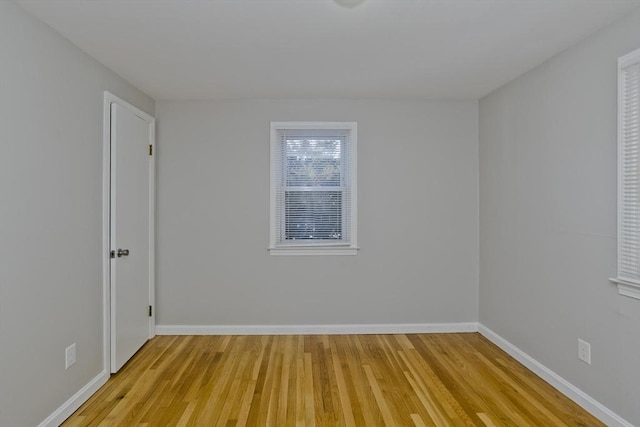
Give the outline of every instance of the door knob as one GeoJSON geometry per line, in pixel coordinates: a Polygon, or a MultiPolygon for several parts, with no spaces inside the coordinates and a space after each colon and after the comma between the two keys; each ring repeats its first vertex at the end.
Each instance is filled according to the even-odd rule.
{"type": "Polygon", "coordinates": [[[128,256],[129,254],[129,250],[127,249],[118,249],[117,252],[117,256],[119,257],[128,256]]]}

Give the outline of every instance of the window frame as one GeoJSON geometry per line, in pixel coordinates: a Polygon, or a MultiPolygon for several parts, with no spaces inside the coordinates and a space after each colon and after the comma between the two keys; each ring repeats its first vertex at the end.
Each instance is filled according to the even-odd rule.
{"type": "MultiPolygon", "coordinates": [[[[624,117],[627,112],[625,109],[625,83],[623,78],[624,70],[628,67],[636,64],[640,64],[640,49],[636,49],[628,54],[618,58],[618,66],[617,70],[618,82],[617,105],[617,160],[618,164],[617,169],[617,249],[617,277],[609,279],[613,283],[617,284],[619,294],[640,300],[640,281],[629,281],[622,277],[620,265],[620,259],[623,252],[623,245],[625,242],[623,238],[624,219],[622,214],[623,210],[624,190],[624,171],[623,164],[625,149],[624,126],[625,122],[624,117]]],[[[638,166],[638,170],[633,172],[640,173],[640,166],[638,166]]],[[[637,250],[640,250],[640,244],[637,244],[637,250]]]]}
{"type": "Polygon", "coordinates": [[[359,248],[357,244],[357,122],[271,122],[270,127],[270,230],[269,251],[271,255],[357,255],[359,248]],[[348,242],[334,242],[323,240],[284,244],[280,243],[277,234],[278,227],[276,223],[283,215],[278,213],[277,193],[281,177],[276,169],[276,157],[281,153],[279,145],[279,132],[285,130],[347,130],[350,136],[345,143],[349,144],[350,156],[349,174],[350,178],[350,211],[348,217],[342,217],[343,225],[348,221],[350,233],[350,238],[348,242]]]}

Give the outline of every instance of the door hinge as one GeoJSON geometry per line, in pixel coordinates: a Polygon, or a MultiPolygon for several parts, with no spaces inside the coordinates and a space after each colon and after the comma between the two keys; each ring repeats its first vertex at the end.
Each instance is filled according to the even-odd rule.
{"type": "Polygon", "coordinates": [[[149,148],[149,155],[153,155],[153,147],[150,143],[149,148]]]}
{"type": "Polygon", "coordinates": [[[115,250],[111,250],[110,253],[110,258],[115,258],[115,250]]]}
{"type": "Polygon", "coordinates": [[[152,315],[152,307],[153,306],[149,305],[148,310],[148,316],[151,317],[152,315]]]}

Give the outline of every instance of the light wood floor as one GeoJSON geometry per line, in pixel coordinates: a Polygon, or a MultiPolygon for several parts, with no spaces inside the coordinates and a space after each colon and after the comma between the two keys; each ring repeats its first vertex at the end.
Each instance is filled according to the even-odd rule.
{"type": "Polygon", "coordinates": [[[428,334],[421,335],[281,336],[161,336],[149,341],[136,356],[97,393],[66,421],[65,426],[316,426],[571,426],[602,426],[597,420],[478,334],[428,334]]]}

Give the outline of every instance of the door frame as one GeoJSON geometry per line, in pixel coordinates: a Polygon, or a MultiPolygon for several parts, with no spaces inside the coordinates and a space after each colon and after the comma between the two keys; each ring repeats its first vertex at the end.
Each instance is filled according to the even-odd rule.
{"type": "Polygon", "coordinates": [[[104,371],[111,374],[111,266],[110,243],[111,235],[110,231],[111,225],[111,104],[115,103],[129,110],[149,124],[149,144],[152,148],[153,155],[149,155],[149,305],[153,307],[152,314],[149,318],[149,339],[155,336],[155,248],[155,118],[111,93],[104,90],[103,117],[103,175],[102,226],[103,290],[103,363],[104,371]]]}

